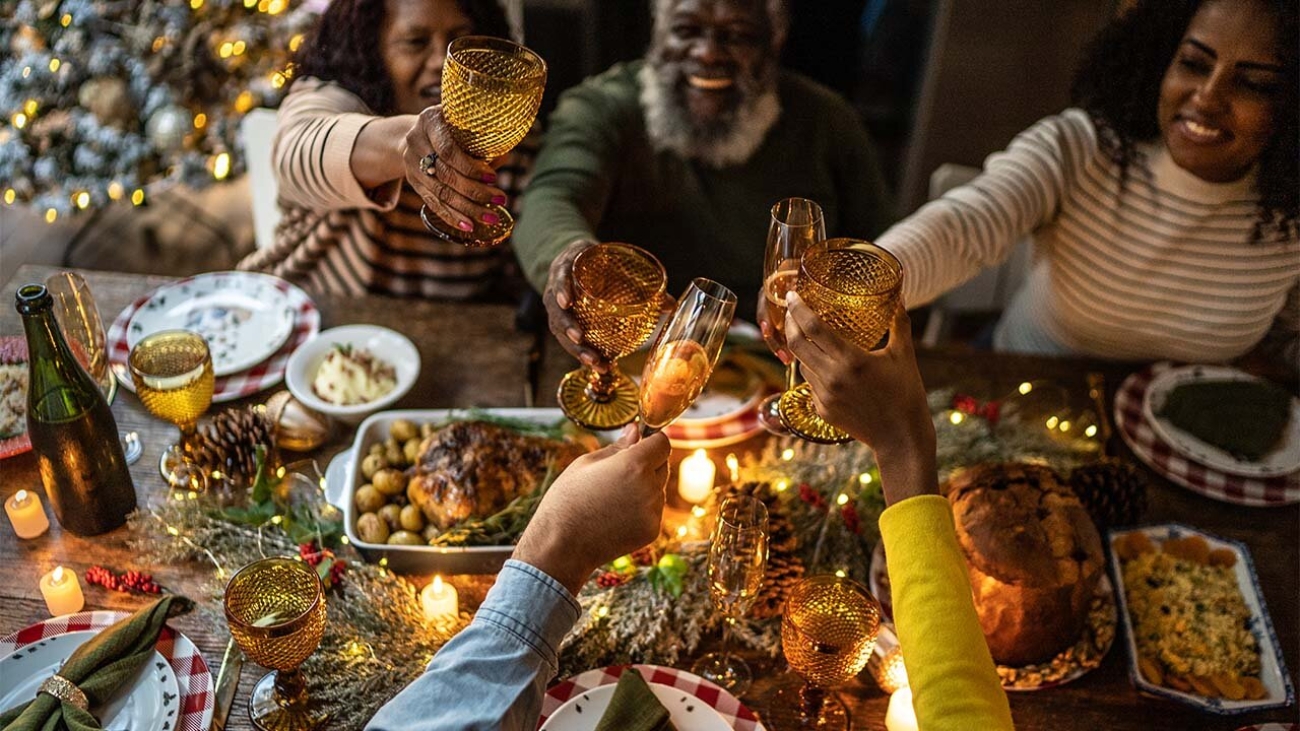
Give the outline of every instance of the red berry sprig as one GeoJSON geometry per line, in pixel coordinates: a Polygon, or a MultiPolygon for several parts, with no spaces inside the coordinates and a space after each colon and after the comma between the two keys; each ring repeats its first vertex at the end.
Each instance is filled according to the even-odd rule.
{"type": "Polygon", "coordinates": [[[854,504],[849,503],[842,506],[841,515],[848,530],[856,535],[860,534],[861,527],[860,522],[860,517],[854,504]]]}
{"type": "Polygon", "coordinates": [[[648,545],[637,550],[630,554],[632,561],[639,566],[653,566],[658,560],[657,553],[653,545],[648,545]]]}
{"type": "Polygon", "coordinates": [[[820,511],[827,511],[828,505],[824,496],[807,483],[801,483],[798,487],[800,499],[814,508],[820,511]]]}
{"type": "Polygon", "coordinates": [[[630,578],[630,576],[616,571],[605,571],[600,574],[596,580],[597,585],[602,588],[612,588],[626,583],[630,578]]]}
{"type": "Polygon", "coordinates": [[[98,585],[110,590],[126,593],[161,594],[163,588],[154,581],[152,575],[133,570],[129,570],[119,575],[108,569],[101,566],[92,566],[86,570],[85,578],[88,584],[98,585]]]}
{"type": "Polygon", "coordinates": [[[326,588],[340,584],[347,568],[346,560],[336,558],[332,550],[318,547],[315,541],[310,541],[299,545],[299,555],[305,563],[317,570],[326,588]]]}

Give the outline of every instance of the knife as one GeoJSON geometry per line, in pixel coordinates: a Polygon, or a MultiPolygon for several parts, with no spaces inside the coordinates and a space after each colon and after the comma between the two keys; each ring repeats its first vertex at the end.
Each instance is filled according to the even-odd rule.
{"type": "Polygon", "coordinates": [[[224,731],[229,713],[231,709],[238,686],[244,660],[244,656],[233,638],[227,644],[216,684],[215,703],[212,723],[210,727],[211,731],[224,731]]]}

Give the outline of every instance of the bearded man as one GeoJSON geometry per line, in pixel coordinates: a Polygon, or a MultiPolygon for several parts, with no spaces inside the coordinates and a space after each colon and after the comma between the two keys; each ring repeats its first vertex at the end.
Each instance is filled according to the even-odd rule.
{"type": "Polygon", "coordinates": [[[658,257],[669,274],[668,292],[679,293],[694,276],[710,277],[733,289],[740,298],[739,313],[752,313],[762,286],[765,241],[773,203],[792,195],[816,200],[823,208],[828,236],[872,237],[887,225],[890,210],[873,145],[853,109],[831,90],[777,66],[788,23],[781,0],[655,0],[652,44],[644,60],[618,65],[563,94],[548,122],[548,131],[523,200],[523,213],[513,234],[513,245],[528,278],[543,293],[552,332],[567,350],[589,365],[603,366],[599,354],[587,345],[571,311],[570,273],[575,255],[600,240],[638,244],[658,257]]]}

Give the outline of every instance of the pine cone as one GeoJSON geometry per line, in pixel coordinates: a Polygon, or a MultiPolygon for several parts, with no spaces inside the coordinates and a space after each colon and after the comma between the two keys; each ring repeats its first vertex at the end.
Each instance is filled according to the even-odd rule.
{"type": "Polygon", "coordinates": [[[261,411],[254,406],[223,411],[213,416],[210,421],[199,428],[191,447],[191,458],[210,476],[214,471],[221,473],[224,478],[218,482],[231,486],[250,483],[256,474],[256,453],[258,445],[265,446],[269,460],[273,449],[272,426],[261,411]]]}
{"type": "Polygon", "coordinates": [[[1147,507],[1147,480],[1145,474],[1131,463],[1114,459],[1106,459],[1077,468],[1071,473],[1069,482],[1101,533],[1111,526],[1129,525],[1137,522],[1147,507]]]}
{"type": "Polygon", "coordinates": [[[758,619],[779,616],[790,592],[802,577],[804,572],[804,565],[796,553],[798,538],[788,513],[769,483],[753,482],[726,487],[724,497],[736,494],[747,494],[756,497],[764,503],[768,510],[768,560],[763,584],[748,616],[758,619]]]}

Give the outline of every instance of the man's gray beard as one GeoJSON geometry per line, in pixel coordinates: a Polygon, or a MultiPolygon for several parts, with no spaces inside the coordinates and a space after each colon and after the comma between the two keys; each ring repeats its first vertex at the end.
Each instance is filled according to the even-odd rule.
{"type": "Polygon", "coordinates": [[[684,102],[680,99],[671,67],[662,69],[649,61],[639,70],[640,102],[643,109],[648,137],[655,151],[670,151],[688,159],[698,159],[714,169],[746,163],[762,143],[767,133],[780,117],[781,109],[774,83],[753,84],[761,88],[741,88],[743,97],[738,107],[719,121],[698,127],[692,120],[684,102]]]}

